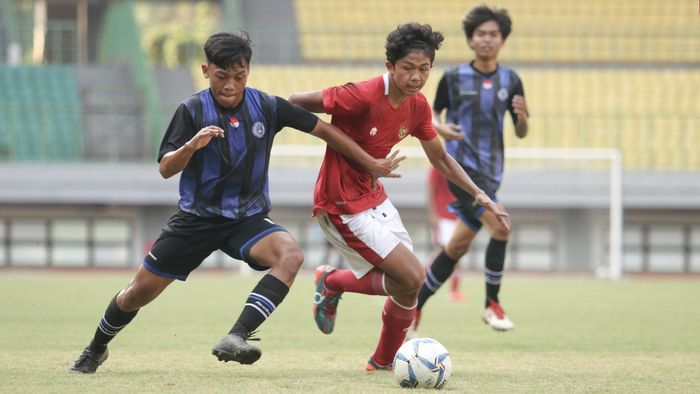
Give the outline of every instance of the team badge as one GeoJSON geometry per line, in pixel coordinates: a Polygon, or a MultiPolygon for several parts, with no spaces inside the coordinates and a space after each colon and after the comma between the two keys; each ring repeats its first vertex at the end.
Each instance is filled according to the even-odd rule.
{"type": "Polygon", "coordinates": [[[407,127],[403,126],[401,126],[399,130],[399,138],[402,139],[406,137],[408,135],[408,131],[407,127]]]}
{"type": "Polygon", "coordinates": [[[377,133],[378,129],[375,127],[373,127],[370,131],[370,133],[369,131],[370,136],[375,136],[377,133]]]}
{"type": "Polygon", "coordinates": [[[241,125],[240,124],[239,120],[235,117],[231,117],[229,120],[229,125],[235,128],[237,128],[241,125]]]}
{"type": "Polygon", "coordinates": [[[493,85],[492,81],[487,79],[483,81],[482,86],[484,89],[489,90],[493,87],[493,85]]]}
{"type": "Polygon", "coordinates": [[[252,129],[252,133],[255,137],[260,138],[262,138],[265,134],[265,128],[262,122],[256,122],[255,124],[254,122],[252,129]]]}
{"type": "Polygon", "coordinates": [[[500,101],[506,101],[508,97],[508,91],[506,88],[502,88],[497,92],[497,96],[500,101]]]}

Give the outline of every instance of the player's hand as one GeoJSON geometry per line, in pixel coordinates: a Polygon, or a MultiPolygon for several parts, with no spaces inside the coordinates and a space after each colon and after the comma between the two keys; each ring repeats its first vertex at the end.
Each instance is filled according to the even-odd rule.
{"type": "Polygon", "coordinates": [[[374,169],[370,172],[372,173],[371,189],[376,191],[376,184],[377,178],[381,177],[398,178],[402,175],[392,172],[399,167],[399,163],[404,160],[406,156],[397,157],[399,152],[398,149],[388,157],[384,159],[375,159],[374,169]]]}
{"type": "Polygon", "coordinates": [[[524,97],[520,95],[515,95],[513,98],[512,103],[514,111],[518,118],[523,118],[528,119],[529,115],[527,108],[526,102],[524,97]]]}
{"type": "Polygon", "coordinates": [[[206,146],[210,142],[212,138],[216,137],[223,138],[224,136],[224,130],[219,127],[214,125],[210,125],[201,129],[187,144],[188,144],[194,148],[194,150],[198,150],[206,146]]]}
{"type": "Polygon", "coordinates": [[[502,229],[506,230],[510,230],[510,218],[508,213],[497,204],[491,200],[491,199],[487,194],[482,191],[478,194],[475,197],[476,202],[480,205],[494,214],[497,218],[502,229]]]}
{"type": "Polygon", "coordinates": [[[399,151],[397,150],[385,159],[377,159],[373,167],[372,174],[374,178],[385,177],[394,178],[398,178],[402,175],[393,172],[399,167],[399,163],[405,159],[406,159],[406,156],[398,156],[399,151]]]}
{"type": "Polygon", "coordinates": [[[465,135],[461,132],[461,128],[459,125],[451,123],[447,123],[439,126],[435,129],[441,137],[447,141],[452,140],[463,140],[465,135]]]}

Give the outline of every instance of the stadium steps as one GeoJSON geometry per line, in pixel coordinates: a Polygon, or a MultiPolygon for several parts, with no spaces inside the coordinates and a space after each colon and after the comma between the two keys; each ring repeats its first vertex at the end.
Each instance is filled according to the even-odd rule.
{"type": "Polygon", "coordinates": [[[120,159],[133,160],[140,160],[146,156],[146,135],[144,121],[143,96],[135,85],[129,66],[125,64],[102,66],[77,66],[77,76],[84,105],[83,109],[85,120],[85,159],[114,160],[120,159]]]}
{"type": "Polygon", "coordinates": [[[295,8],[292,0],[276,0],[274,4],[274,12],[272,12],[270,2],[260,1],[242,1],[243,15],[243,20],[256,22],[246,25],[246,30],[250,33],[253,44],[253,58],[252,63],[262,63],[281,62],[286,64],[293,63],[299,63],[301,60],[299,44],[297,36],[295,17],[295,8]]]}
{"type": "Polygon", "coordinates": [[[190,70],[186,68],[181,68],[177,69],[157,69],[152,71],[156,84],[157,91],[160,98],[160,104],[159,111],[162,118],[169,122],[176,109],[182,101],[191,95],[196,91],[190,70]]]}

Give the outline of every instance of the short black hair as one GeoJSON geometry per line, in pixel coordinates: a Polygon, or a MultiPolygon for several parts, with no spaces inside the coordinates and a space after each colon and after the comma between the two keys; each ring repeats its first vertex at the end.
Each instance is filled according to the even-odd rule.
{"type": "Polygon", "coordinates": [[[435,51],[439,49],[444,37],[440,32],[433,32],[431,25],[427,24],[420,24],[416,22],[411,22],[397,26],[396,30],[389,33],[387,37],[385,46],[387,59],[391,64],[395,64],[398,60],[406,56],[408,53],[416,51],[424,51],[429,57],[432,65],[435,57],[435,51]]]}
{"type": "Polygon", "coordinates": [[[486,22],[493,20],[498,24],[500,32],[505,42],[511,31],[512,21],[506,9],[500,9],[495,7],[491,8],[485,5],[479,5],[466,12],[463,18],[462,23],[463,28],[468,40],[472,39],[473,34],[477,27],[486,22]]]}
{"type": "Polygon", "coordinates": [[[249,65],[252,57],[251,41],[247,32],[242,31],[237,34],[233,34],[225,32],[217,33],[209,37],[204,46],[204,50],[208,64],[215,64],[218,68],[227,69],[234,65],[249,65]]]}

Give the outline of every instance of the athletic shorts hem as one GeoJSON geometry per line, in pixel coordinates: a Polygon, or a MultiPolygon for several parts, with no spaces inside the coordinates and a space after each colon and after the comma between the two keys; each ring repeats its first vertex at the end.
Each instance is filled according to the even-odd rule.
{"type": "Polygon", "coordinates": [[[157,269],[149,264],[148,262],[144,261],[143,264],[144,268],[155,275],[162,277],[173,279],[176,279],[182,281],[186,281],[188,275],[181,275],[164,272],[157,269]]]}

